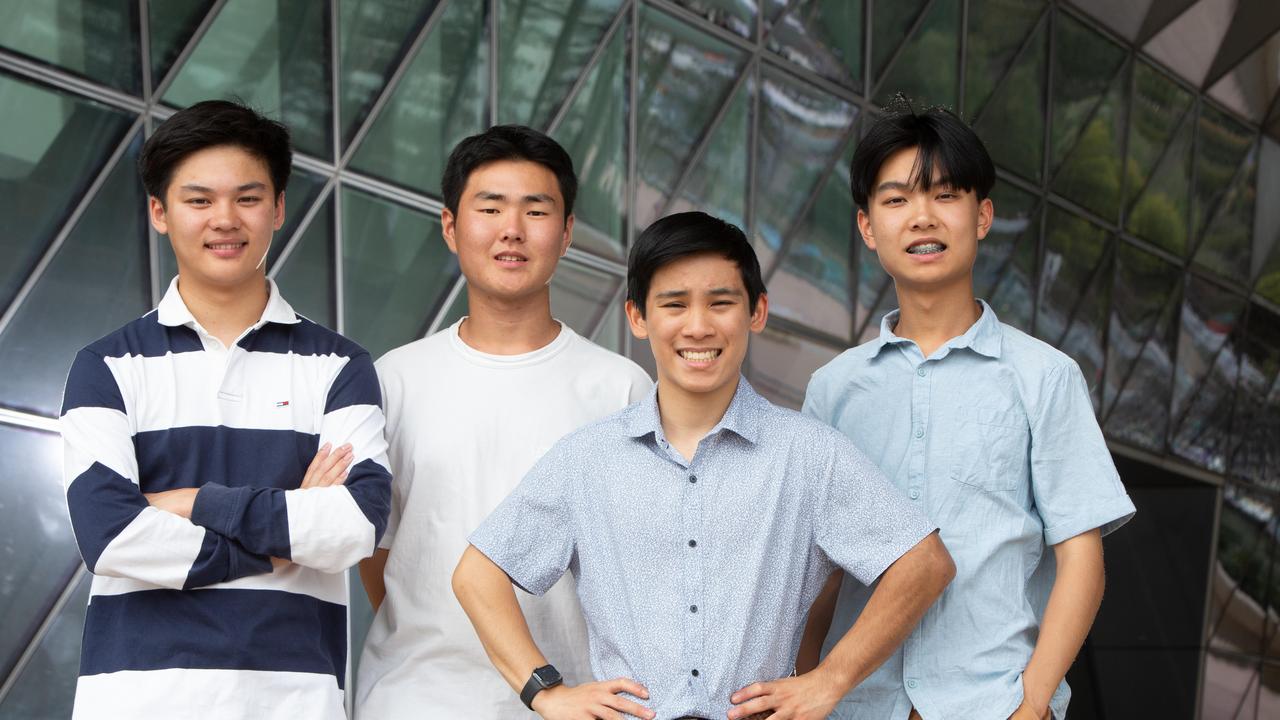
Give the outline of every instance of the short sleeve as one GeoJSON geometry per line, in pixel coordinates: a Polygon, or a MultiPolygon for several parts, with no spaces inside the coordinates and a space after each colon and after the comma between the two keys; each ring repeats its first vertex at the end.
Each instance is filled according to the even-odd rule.
{"type": "Polygon", "coordinates": [[[808,383],[801,410],[803,414],[825,424],[833,424],[826,407],[826,384],[819,373],[814,373],[808,383]]]}
{"type": "Polygon", "coordinates": [[[825,469],[826,485],[819,508],[816,544],[833,562],[865,585],[873,583],[883,571],[937,528],[898,491],[875,465],[846,438],[833,432],[830,459],[825,469]]]}
{"type": "Polygon", "coordinates": [[[559,442],[527,473],[516,488],[481,524],[469,537],[469,542],[501,568],[517,586],[534,595],[542,595],[556,583],[569,567],[576,545],[576,534],[572,520],[572,486],[573,469],[568,461],[571,456],[567,446],[571,438],[559,442]]]}
{"type": "Polygon", "coordinates": [[[1071,363],[1057,367],[1045,376],[1037,404],[1031,416],[1031,486],[1035,505],[1043,521],[1045,544],[1054,545],[1098,527],[1104,536],[1120,527],[1133,516],[1135,509],[1119,477],[1094,414],[1086,383],[1077,365],[1071,363]]]}

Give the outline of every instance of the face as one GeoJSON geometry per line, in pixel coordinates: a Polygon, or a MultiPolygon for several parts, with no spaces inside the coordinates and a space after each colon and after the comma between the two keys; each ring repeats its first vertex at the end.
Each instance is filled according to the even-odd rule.
{"type": "Polygon", "coordinates": [[[994,209],[989,198],[979,201],[974,193],[940,185],[935,178],[930,190],[926,191],[909,183],[917,154],[916,148],[906,148],[890,156],[881,167],[865,212],[860,210],[857,219],[865,244],[878,255],[882,265],[898,286],[916,289],[933,289],[971,282],[978,241],[986,236],[991,226],[994,209]]]}
{"type": "Polygon", "coordinates": [[[232,146],[215,146],[190,154],[175,168],[163,204],[156,196],[149,199],[149,219],[157,232],[169,236],[177,261],[180,277],[185,287],[195,284],[209,287],[232,288],[260,280],[266,272],[258,264],[268,249],[273,233],[281,227],[284,219],[284,194],[274,197],[272,181],[265,161],[240,148],[232,146]]]}
{"type": "Polygon", "coordinates": [[[691,394],[706,394],[735,387],[747,349],[749,335],[764,330],[767,317],[767,297],[761,294],[753,313],[738,265],[719,254],[700,254],[681,258],[660,268],[652,277],[643,318],[634,303],[628,301],[626,310],[632,332],[638,339],[648,339],[655,358],[660,384],[691,394]]]}
{"type": "Polygon", "coordinates": [[[472,171],[462,192],[456,216],[446,208],[442,213],[442,231],[449,249],[456,254],[471,296],[482,295],[507,301],[517,300],[545,292],[559,260],[567,251],[572,238],[573,217],[565,217],[563,200],[555,174],[543,165],[527,161],[504,160],[487,163],[472,171]]]}

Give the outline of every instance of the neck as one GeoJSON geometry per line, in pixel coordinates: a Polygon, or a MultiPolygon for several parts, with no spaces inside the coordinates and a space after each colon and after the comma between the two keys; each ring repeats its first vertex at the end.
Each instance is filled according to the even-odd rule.
{"type": "Polygon", "coordinates": [[[185,305],[201,326],[228,347],[247,329],[261,319],[269,298],[269,287],[264,275],[258,275],[242,284],[234,287],[210,286],[184,278],[179,274],[178,291],[185,305]]]}
{"type": "Polygon", "coordinates": [[[664,382],[659,378],[658,389],[658,410],[664,434],[669,442],[688,460],[692,460],[701,439],[720,422],[731,403],[738,386],[736,381],[708,393],[691,393],[670,382],[664,382]]]}
{"type": "Polygon", "coordinates": [[[922,290],[896,286],[900,309],[899,319],[894,331],[896,335],[914,341],[926,358],[946,342],[965,333],[981,315],[981,308],[973,296],[971,283],[967,281],[950,287],[922,290]]]}
{"type": "Polygon", "coordinates": [[[560,332],[560,325],[553,319],[550,309],[549,289],[544,288],[541,292],[527,298],[507,300],[478,293],[469,288],[468,316],[459,329],[459,337],[469,346],[479,351],[495,355],[515,355],[535,351],[553,342],[560,332]]]}

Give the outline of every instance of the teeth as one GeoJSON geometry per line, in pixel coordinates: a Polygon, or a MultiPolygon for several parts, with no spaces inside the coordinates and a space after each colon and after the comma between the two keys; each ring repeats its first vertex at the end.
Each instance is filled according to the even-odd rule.
{"type": "Polygon", "coordinates": [[[715,359],[719,354],[720,350],[708,350],[706,351],[681,351],[680,354],[684,359],[694,362],[705,362],[715,359]]]}
{"type": "Polygon", "coordinates": [[[500,255],[496,257],[499,261],[518,262],[523,260],[523,258],[515,256],[507,255],[500,255]]]}
{"type": "Polygon", "coordinates": [[[945,248],[944,244],[933,242],[935,243],[927,243],[914,246],[908,248],[907,252],[911,254],[929,254],[943,251],[945,248]]]}
{"type": "Polygon", "coordinates": [[[216,244],[208,244],[209,248],[217,250],[226,250],[238,248],[243,245],[243,243],[220,243],[216,244]]]}

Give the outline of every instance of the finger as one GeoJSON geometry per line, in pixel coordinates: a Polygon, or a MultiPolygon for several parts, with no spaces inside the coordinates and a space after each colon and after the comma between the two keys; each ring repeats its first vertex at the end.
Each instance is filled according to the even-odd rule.
{"type": "Polygon", "coordinates": [[[758,682],[747,686],[734,693],[730,698],[731,703],[738,704],[754,698],[769,694],[772,690],[771,683],[758,682]]]}
{"type": "Polygon", "coordinates": [[[332,450],[320,463],[319,471],[321,475],[328,474],[336,464],[338,464],[350,449],[350,445],[345,444],[332,450]]]}
{"type": "Polygon", "coordinates": [[[775,699],[771,696],[761,696],[738,705],[729,711],[728,716],[729,720],[736,720],[769,710],[772,710],[776,708],[775,699]]]}
{"type": "Polygon", "coordinates": [[[611,695],[604,704],[608,707],[637,718],[641,718],[645,720],[652,720],[656,714],[654,711],[635,702],[621,697],[617,695],[611,695]]]}
{"type": "Polygon", "coordinates": [[[614,694],[624,692],[643,699],[649,699],[648,689],[631,678],[617,678],[608,681],[603,684],[610,694],[614,694]]]}
{"type": "Polygon", "coordinates": [[[304,475],[303,481],[300,487],[304,488],[313,487],[322,462],[328,457],[331,444],[326,443],[320,447],[310,463],[304,475]]]}
{"type": "Polygon", "coordinates": [[[353,451],[348,445],[346,451],[340,449],[333,454],[333,463],[320,477],[317,484],[322,487],[331,486],[337,484],[341,484],[353,460],[353,451]]]}
{"type": "Polygon", "coordinates": [[[613,710],[606,706],[603,705],[592,710],[591,711],[591,716],[600,720],[624,720],[621,714],[613,710]]]}

